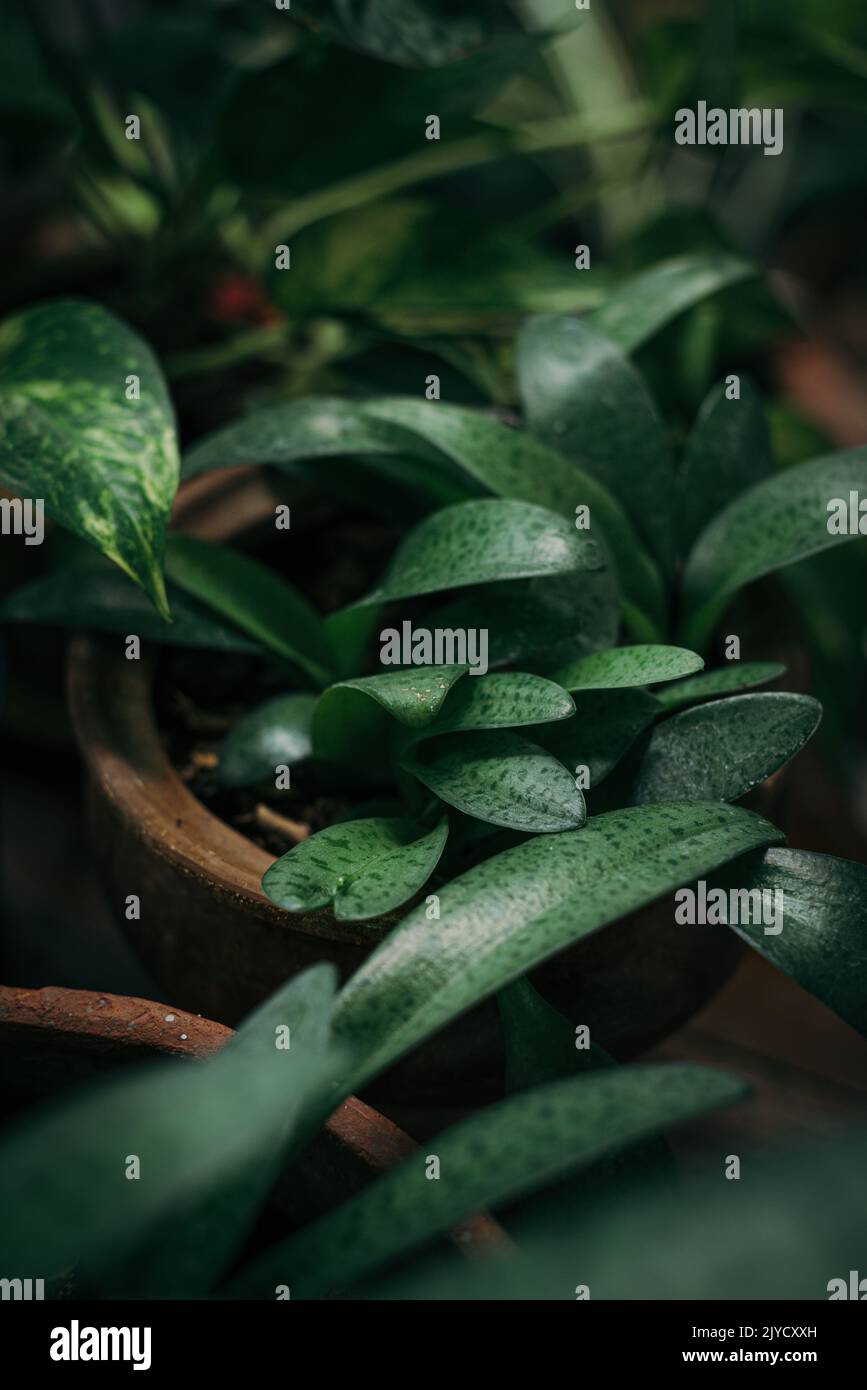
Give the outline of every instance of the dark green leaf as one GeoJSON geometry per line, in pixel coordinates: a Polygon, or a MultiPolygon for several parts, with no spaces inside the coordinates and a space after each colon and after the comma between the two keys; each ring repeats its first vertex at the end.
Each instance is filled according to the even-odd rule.
{"type": "Polygon", "coordinates": [[[748,379],[741,378],[739,399],[727,399],[725,382],[717,385],[705,399],[686,445],[682,467],[677,479],[677,530],[681,553],[687,553],[702,530],[731,502],[746,489],[769,475],[773,468],[773,457],[769,430],[760,394],[748,379]]]}
{"type": "Polygon", "coordinates": [[[29,1117],[7,1136],[0,1158],[9,1201],[0,1226],[2,1268],[60,1271],[73,1267],[117,1296],[116,1277],[133,1254],[143,1262],[136,1281],[124,1287],[127,1295],[203,1296],[229,1264],[291,1145],[303,1109],[323,1084],[335,971],[323,964],[295,978],[253,1015],[217,1057],[209,1062],[166,1062],[76,1094],[29,1117]],[[127,1178],[128,1154],[139,1158],[142,1176],[135,1182],[127,1178]],[[196,1218],[217,1201],[221,1220],[202,1223],[196,1218]],[[290,1027],[290,1048],[276,1046],[277,1028],[290,1027]],[[232,1190],[232,1203],[219,1202],[225,1191],[232,1190]]]}
{"type": "Polygon", "coordinates": [[[643,270],[621,282],[591,318],[593,327],[616,343],[626,352],[632,352],[671,320],[703,299],[756,274],[750,265],[728,254],[697,254],[672,259],[643,270]]]}
{"type": "Polygon", "coordinates": [[[246,713],[235,724],[221,746],[216,776],[219,783],[228,787],[250,786],[269,778],[273,780],[278,765],[292,766],[309,758],[312,752],[311,728],[316,696],[294,693],[274,697],[246,713]]]}
{"type": "Polygon", "coordinates": [[[586,817],[585,801],[572,776],[550,753],[514,733],[497,731],[444,734],[403,757],[401,765],[446,803],[477,819],[518,831],[549,833],[581,827],[586,817]]]}
{"type": "Polygon", "coordinates": [[[600,553],[594,542],[580,535],[565,519],[543,508],[509,500],[486,499],[466,502],[439,510],[418,524],[404,539],[377,587],[361,602],[378,603],[480,583],[568,573],[600,568],[600,553]]]}
{"type": "Polygon", "coordinates": [[[595,788],[612,770],[631,746],[661,712],[660,702],[644,690],[626,689],[610,691],[577,691],[575,701],[576,713],[573,719],[560,725],[541,727],[533,730],[532,738],[546,748],[574,774],[580,765],[588,768],[588,788],[595,788]]]}
{"type": "Polygon", "coordinates": [[[641,686],[674,680],[700,670],[705,665],[701,656],[682,648],[652,644],[638,644],[594,653],[551,672],[551,679],[570,691],[641,686]]]}
{"type": "Polygon", "coordinates": [[[581,831],[535,837],[478,865],[439,890],[440,920],[429,921],[423,907],[414,909],[379,946],[340,993],[335,1008],[335,1034],[357,1059],[345,1084],[355,1089],[458,1015],[558,951],[741,854],[783,839],[774,826],[741,808],[710,803],[675,803],[623,810],[592,817],[581,831]]]}
{"type": "Polygon", "coordinates": [[[867,966],[867,866],[828,855],[785,848],[776,848],[744,857],[712,880],[712,887],[781,894],[782,931],[767,932],[767,922],[731,922],[733,929],[769,961],[863,1034],[867,1035],[867,996],[863,987],[867,966]]]}
{"type": "Polygon", "coordinates": [[[77,631],[95,631],[137,636],[158,643],[217,651],[232,651],[263,655],[263,646],[172,583],[166,587],[172,614],[172,622],[164,621],[144,592],[118,568],[89,563],[74,568],[54,571],[15,591],[0,604],[0,621],[47,624],[77,631]]]}
{"type": "Polygon", "coordinates": [[[450,732],[518,727],[568,719],[574,712],[574,703],[568,693],[559,685],[542,677],[525,673],[505,673],[479,676],[462,681],[450,695],[433,721],[413,731],[410,741],[450,732]]]}
{"type": "Polygon", "coordinates": [[[867,496],[867,448],[854,448],[785,469],[746,491],[727,506],[702,532],[688,558],[683,581],[684,602],[683,641],[701,648],[731,598],[743,586],[764,575],[852,538],[849,534],[832,534],[828,528],[833,519],[827,507],[838,498],[848,507],[851,491],[867,496]]]}
{"type": "Polygon", "coordinates": [[[448,823],[445,818],[428,834],[420,826],[406,819],[353,819],[330,826],[292,848],[266,871],[261,883],[266,895],[278,906],[294,912],[305,912],[332,905],[337,921],[358,921],[373,918],[400,906],[423,886],[437,865],[448,837],[448,823]]]}
{"type": "Polygon", "coordinates": [[[489,42],[499,33],[518,31],[517,19],[493,0],[409,0],[323,0],[295,0],[291,14],[322,33],[387,62],[423,68],[449,64],[489,42]]]}
{"type": "Polygon", "coordinates": [[[584,573],[552,579],[534,579],[481,586],[428,613],[426,621],[431,629],[480,629],[488,632],[488,668],[522,663],[525,658],[545,659],[548,663],[613,645],[618,635],[620,604],[609,570],[590,574],[584,573]]]}
{"type": "Polygon", "coordinates": [[[23,497],[44,500],[46,513],[107,555],[141,585],[164,617],[169,617],[162,571],[166,526],[178,483],[179,462],[173,410],[161,371],[149,348],[132,330],[99,305],[77,300],[59,300],[40,305],[7,318],[0,328],[0,480],[23,497]],[[138,377],[139,399],[127,400],[128,377],[138,377]]]}
{"type": "Polygon", "coordinates": [[[565,316],[545,315],[527,320],[517,339],[517,369],[526,418],[532,431],[602,483],[628,513],[639,534],[668,572],[673,560],[672,464],[659,416],[640,376],[622,350],[585,321],[565,316]]]}
{"type": "Polygon", "coordinates": [[[576,1031],[569,1020],[548,1004],[526,977],[514,981],[496,994],[503,1030],[506,1058],[505,1087],[507,1093],[513,1094],[590,1069],[614,1065],[609,1055],[591,1040],[588,1048],[577,1047],[576,1031]]]}
{"type": "Polygon", "coordinates": [[[656,693],[656,697],[669,711],[704,700],[740,691],[775,680],[786,671],[785,665],[778,662],[733,662],[728,666],[711,670],[690,679],[666,687],[656,693]]]}
{"type": "Polygon", "coordinates": [[[494,1104],[425,1143],[440,1161],[440,1181],[428,1181],[423,1150],[348,1202],[269,1251],[228,1289],[229,1297],[271,1296],[276,1283],[290,1283],[293,1297],[314,1298],[354,1280],[442,1232],[484,1206],[494,1206],[537,1189],[566,1174],[584,1168],[625,1147],[741,1097],[746,1089],[737,1076],[684,1063],[626,1068],[562,1079],[494,1104]]]}
{"type": "Polygon", "coordinates": [[[660,801],[710,799],[733,801],[742,797],[791,759],[815,732],[821,717],[821,706],[812,697],[782,692],[741,695],[696,706],[665,720],[652,731],[631,785],[629,799],[634,805],[660,801]]]}
{"type": "Polygon", "coordinates": [[[301,668],[315,683],[325,685],[331,678],[334,658],[322,621],[306,601],[280,576],[253,559],[229,547],[187,536],[172,535],[167,548],[166,573],[173,582],[254,638],[269,651],[301,668]]]}
{"type": "Polygon", "coordinates": [[[469,670],[466,665],[413,668],[348,680],[329,687],[323,694],[314,713],[313,740],[316,756],[327,761],[345,763],[385,760],[391,721],[395,720],[408,728],[420,729],[435,718],[451,688],[469,670]]]}

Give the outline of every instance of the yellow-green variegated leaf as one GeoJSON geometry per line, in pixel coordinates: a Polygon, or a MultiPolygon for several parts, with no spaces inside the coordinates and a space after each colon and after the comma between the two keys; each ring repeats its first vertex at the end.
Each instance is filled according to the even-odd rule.
{"type": "Polygon", "coordinates": [[[141,585],[164,617],[169,616],[162,571],[166,526],[178,482],[179,460],[173,411],[162,373],[150,349],[135,332],[98,304],[70,299],[41,304],[6,319],[0,327],[0,481],[24,498],[43,501],[46,514],[99,549],[141,585]]]}

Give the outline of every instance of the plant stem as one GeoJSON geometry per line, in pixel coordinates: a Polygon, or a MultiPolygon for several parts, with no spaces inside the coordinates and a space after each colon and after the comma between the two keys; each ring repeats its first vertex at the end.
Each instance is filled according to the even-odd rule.
{"type": "Polygon", "coordinates": [[[653,122],[652,113],[646,103],[631,103],[601,117],[579,117],[573,114],[528,124],[513,130],[491,130],[439,147],[435,143],[427,150],[406,156],[359,175],[345,179],[323,190],[299,199],[271,214],[261,229],[263,255],[271,253],[274,245],[323,218],[364,205],[378,198],[438,177],[472,168],[519,153],[532,154],[608,139],[624,138],[645,131],[653,122]]]}

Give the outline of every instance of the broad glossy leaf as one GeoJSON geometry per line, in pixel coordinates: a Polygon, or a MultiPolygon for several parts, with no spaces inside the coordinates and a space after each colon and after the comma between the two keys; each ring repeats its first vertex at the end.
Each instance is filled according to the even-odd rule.
{"type": "Polygon", "coordinates": [[[748,922],[731,923],[732,929],[777,967],[861,1033],[867,1035],[867,995],[863,986],[867,965],[867,866],[828,855],[780,847],[746,856],[712,879],[713,887],[782,894],[782,931],[768,933],[764,924],[748,922]]]}
{"type": "Polygon", "coordinates": [[[428,613],[426,623],[432,629],[482,629],[488,632],[488,667],[521,664],[530,657],[534,666],[543,658],[548,664],[615,644],[619,628],[620,600],[610,570],[544,579],[534,579],[479,586],[428,613]]]}
{"type": "Polygon", "coordinates": [[[330,680],[334,658],[322,621],[306,601],[289,583],[257,561],[229,547],[187,536],[174,535],[170,538],[166,556],[166,573],[172,581],[258,641],[267,650],[299,667],[315,683],[325,685],[330,680]]]}
{"type": "Polygon", "coordinates": [[[786,672],[785,664],[777,662],[732,662],[727,666],[707,671],[697,676],[669,686],[656,692],[656,697],[669,711],[707,699],[738,692],[773,681],[786,672]]]}
{"type": "Polygon", "coordinates": [[[514,981],[498,992],[497,1003],[503,1030],[506,1059],[505,1086],[507,1094],[514,1094],[579,1072],[614,1065],[613,1061],[603,1049],[591,1041],[588,1049],[576,1046],[576,1032],[571,1022],[549,1004],[525,977],[514,981]]]}
{"type": "Polygon", "coordinates": [[[360,0],[295,0],[291,14],[316,30],[384,61],[422,68],[449,64],[487,43],[499,33],[519,31],[517,19],[492,0],[360,0]]]}
{"type": "Polygon", "coordinates": [[[814,733],[821,719],[821,705],[812,697],[784,692],[739,695],[690,708],[655,726],[630,787],[629,800],[637,805],[661,801],[711,799],[734,801],[745,795],[793,757],[814,733]]]}
{"type": "Polygon", "coordinates": [[[226,787],[241,787],[254,785],[269,778],[273,780],[278,765],[292,766],[310,757],[312,752],[311,726],[317,697],[307,694],[292,693],[273,697],[243,715],[234,725],[221,745],[216,775],[218,782],[226,787]]]}
{"type": "MultiPolygon", "coordinates": [[[[414,461],[413,483],[435,508],[459,500],[461,489],[483,488],[495,494],[547,507],[573,519],[578,505],[590,507],[592,536],[615,564],[629,618],[650,628],[641,635],[655,637],[666,620],[660,574],[640,545],[626,512],[598,481],[524,431],[519,431],[475,410],[411,398],[391,397],[360,403],[325,397],[287,403],[255,413],[205,439],[186,456],[183,476],[244,463],[271,463],[292,472],[305,471],[305,463],[313,466],[316,479],[326,485],[330,470],[320,468],[321,460],[351,457],[381,469],[385,479],[395,461],[414,461]]],[[[576,617],[580,622],[586,605],[593,601],[593,611],[612,612],[618,604],[615,575],[602,570],[583,581],[576,617]]]]}
{"type": "Polygon", "coordinates": [[[750,850],[782,840],[782,834],[767,821],[743,809],[715,803],[674,803],[621,810],[591,818],[579,832],[537,836],[480,864],[439,890],[441,919],[431,922],[418,907],[387,937],[342,990],[335,1005],[334,1034],[356,1058],[348,1085],[356,1088],[454,1018],[561,949],[750,850]]]}
{"type": "Polygon", "coordinates": [[[164,617],[169,617],[162,571],[166,526],[178,483],[179,462],[173,410],[162,374],[152,352],[136,333],[98,304],[75,300],[60,300],[38,305],[7,318],[0,327],[0,480],[24,498],[43,499],[46,513],[109,557],[141,585],[164,617]],[[128,377],[138,377],[139,400],[127,400],[128,377]]]}
{"type": "Polygon", "coordinates": [[[432,508],[447,505],[472,494],[455,468],[411,432],[368,414],[362,404],[339,398],[313,397],[259,409],[205,437],[184,455],[183,472],[184,479],[215,469],[253,464],[271,464],[290,474],[304,476],[343,495],[346,489],[346,472],[336,465],[343,459],[361,461],[387,484],[396,462],[432,508]]]}
{"type": "Polygon", "coordinates": [[[659,416],[639,374],[623,351],[587,322],[566,316],[546,315],[528,319],[517,337],[517,367],[521,394],[529,428],[573,463],[596,477],[628,513],[640,537],[667,572],[673,561],[673,467],[659,416]]]}
{"type": "Polygon", "coordinates": [[[601,565],[600,552],[593,541],[581,536],[565,519],[543,508],[509,500],[481,499],[441,509],[422,521],[405,537],[377,587],[361,602],[380,603],[474,584],[598,569],[601,565]]]}
{"type": "Polygon", "coordinates": [[[782,470],[741,494],[704,529],[688,557],[683,582],[684,606],[682,638],[687,644],[702,647],[730,599],[740,588],[756,579],[853,537],[829,533],[829,503],[840,498],[848,505],[851,491],[867,496],[867,448],[861,446],[782,470]]]}
{"type": "Polygon", "coordinates": [[[163,644],[217,651],[263,654],[262,646],[214,611],[171,583],[166,587],[172,615],[171,623],[164,620],[144,593],[130,578],[115,567],[90,564],[56,570],[16,590],[0,604],[0,621],[46,624],[76,631],[93,631],[132,635],[163,644]]]}
{"type": "Polygon", "coordinates": [[[720,512],[742,492],[769,475],[773,469],[773,457],[769,430],[760,394],[748,379],[740,378],[740,399],[727,400],[725,383],[718,384],[705,399],[686,445],[682,466],[677,478],[677,533],[681,553],[687,553],[698,535],[720,512]]]}
{"type": "Polygon", "coordinates": [[[352,763],[386,759],[391,720],[411,729],[421,729],[436,717],[453,685],[470,669],[463,665],[433,667],[415,667],[341,682],[329,687],[320,698],[314,714],[313,740],[316,756],[330,762],[352,763]]]}
{"type": "Polygon", "coordinates": [[[568,719],[574,712],[574,702],[566,691],[553,681],[527,673],[505,673],[471,677],[460,683],[448,697],[436,718],[409,735],[411,742],[449,732],[519,727],[568,719]]]}
{"type": "Polygon", "coordinates": [[[832,1139],[777,1148],[769,1162],[768,1145],[741,1149],[742,1172],[751,1178],[738,1184],[720,1181],[717,1172],[695,1175],[677,1184],[644,1182],[630,1194],[612,1193],[576,1210],[574,1201],[551,1200],[520,1232],[520,1246],[510,1258],[474,1262],[443,1259],[435,1268],[401,1269],[364,1296],[432,1300],[574,1300],[577,1279],[590,1287],[592,1299],[645,1300],[649,1297],[679,1301],[827,1301],[831,1292],[850,1296],[850,1271],[860,1271],[867,1231],[862,1184],[867,1163],[867,1130],[859,1126],[836,1129],[832,1139]]]}
{"type": "Polygon", "coordinates": [[[570,691],[641,686],[674,680],[702,669],[704,662],[700,656],[683,648],[652,644],[637,644],[594,653],[551,672],[551,678],[570,691]]]}
{"type": "Polygon", "coordinates": [[[576,787],[574,778],[550,753],[516,734],[498,730],[492,731],[445,734],[402,756],[401,764],[439,798],[459,810],[478,819],[513,830],[542,833],[549,833],[581,827],[587,817],[583,795],[576,787]]]}
{"type": "MultiPolygon", "coordinates": [[[[648,638],[656,637],[665,620],[664,592],[658,569],[642,547],[624,504],[589,471],[578,469],[575,458],[566,458],[525,430],[515,430],[480,412],[447,405],[395,397],[367,403],[366,412],[381,422],[417,430],[424,439],[472,477],[498,495],[540,505],[574,519],[579,505],[590,509],[590,535],[609,552],[622,588],[625,608],[630,619],[649,624],[648,638]]],[[[603,578],[596,578],[593,586],[602,586],[603,578]]]]}
{"type": "Polygon", "coordinates": [[[357,608],[353,607],[336,611],[324,618],[324,627],[337,664],[336,674],[342,677],[350,677],[365,667],[367,653],[380,622],[381,612],[375,607],[357,608]]]}
{"type": "Polygon", "coordinates": [[[326,1059],[335,971],[322,964],[296,977],[250,1017],[235,1037],[212,1061],[198,1062],[166,1061],[94,1088],[85,1088],[31,1115],[5,1136],[0,1159],[8,1201],[0,1227],[0,1254],[4,1268],[61,1271],[73,1267],[116,1297],[121,1275],[126,1295],[203,1296],[230,1262],[290,1147],[305,1106],[320,1092],[331,1064],[326,1059]],[[129,1153],[140,1159],[141,1180],[130,1182],[125,1173],[129,1153]],[[274,1045],[278,1026],[290,1027],[291,1046],[287,1049],[274,1045]],[[123,1269],[132,1255],[141,1263],[134,1278],[123,1269]],[[201,1212],[213,1215],[215,1203],[221,1219],[200,1221],[201,1212]]]}
{"type": "Polygon", "coordinates": [[[336,920],[357,921],[373,918],[400,906],[423,886],[437,865],[448,837],[448,822],[445,818],[427,834],[420,825],[405,819],[368,818],[356,819],[330,826],[292,848],[266,871],[261,884],[266,895],[278,906],[293,912],[306,912],[332,905],[336,920]]]}
{"type": "Polygon", "coordinates": [[[575,692],[575,717],[562,724],[539,727],[533,730],[533,739],[547,749],[575,775],[578,766],[587,766],[589,775],[589,790],[595,788],[612,770],[628,750],[661,712],[661,706],[656,697],[643,690],[625,689],[609,691],[593,690],[575,692]]]}
{"type": "Polygon", "coordinates": [[[426,1161],[421,1150],[357,1196],[272,1249],[227,1290],[229,1297],[270,1296],[276,1284],[289,1283],[294,1297],[316,1298],[335,1285],[344,1286],[439,1234],[479,1209],[507,1202],[688,1119],[739,1099],[747,1089],[737,1076],[685,1063],[624,1068],[557,1080],[488,1107],[426,1142],[439,1159],[442,1180],[431,1182],[425,1177],[426,1161]]]}
{"type": "Polygon", "coordinates": [[[755,275],[754,267],[736,257],[721,253],[702,254],[674,258],[641,271],[621,282],[608,297],[603,305],[590,316],[592,325],[627,352],[632,352],[674,318],[707,297],[755,275]]]}

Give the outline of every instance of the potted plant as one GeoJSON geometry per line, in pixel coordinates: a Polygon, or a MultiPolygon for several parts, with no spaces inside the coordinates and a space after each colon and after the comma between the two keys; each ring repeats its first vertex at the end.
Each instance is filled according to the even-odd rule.
{"type": "MultiPolygon", "coordinates": [[[[117,634],[74,648],[72,702],[94,781],[98,832],[125,922],[139,947],[182,1004],[234,1020],[297,969],[327,954],[347,976],[369,953],[372,973],[396,921],[428,943],[409,993],[427,992],[457,933],[470,995],[477,949],[495,922],[508,949],[500,984],[555,958],[536,979],[548,996],[612,1053],[629,1056],[684,1017],[723,979],[734,958],[729,934],[683,931],[666,896],[686,883],[729,869],[747,893],[773,882],[796,900],[804,881],[860,882],[855,865],[773,848],[783,837],[768,821],[734,805],[779,770],[815,731],[821,710],[808,695],[754,690],[780,673],[779,665],[732,662],[700,675],[704,650],[735,593],[754,580],[851,535],[830,523],[831,507],[866,483],[865,452],[856,448],[774,473],[757,394],[735,375],[711,393],[676,471],[653,403],[626,354],[687,305],[730,279],[731,267],[715,260],[666,264],[622,287],[589,321],[551,316],[528,320],[515,349],[526,427],[431,399],[306,399],[252,414],[192,447],[183,468],[188,478],[249,462],[289,474],[295,493],[269,501],[272,566],[239,549],[165,529],[177,482],[178,456],[170,402],[155,359],[137,336],[95,304],[44,304],[5,323],[3,479],[113,560],[56,571],[7,600],[4,616],[117,634]],[[154,725],[143,639],[219,654],[204,675],[223,701],[239,703],[232,663],[239,657],[243,714],[215,751],[197,747],[200,798],[269,784],[264,829],[290,838],[277,862],[203,808],[174,771],[154,725]],[[391,552],[352,572],[340,607],[323,619],[299,589],[317,571],[292,572],[299,517],[322,518],[310,485],[405,516],[403,535],[376,533],[391,552]],[[634,644],[616,646],[622,623],[634,644]]],[[[502,1074],[499,1026],[492,1012],[468,1015],[403,1074],[404,1089],[439,1085],[472,1099],[502,1074]]],[[[748,924],[739,933],[797,973],[789,942],[748,924]]],[[[333,511],[310,527],[309,556],[334,532],[333,511]]]]}

